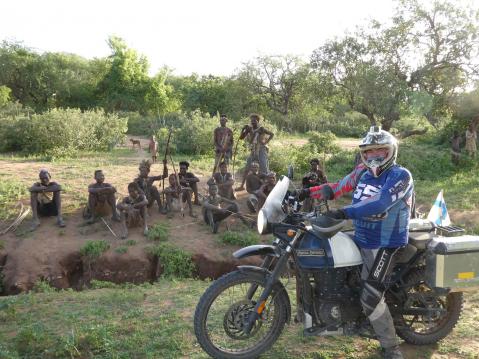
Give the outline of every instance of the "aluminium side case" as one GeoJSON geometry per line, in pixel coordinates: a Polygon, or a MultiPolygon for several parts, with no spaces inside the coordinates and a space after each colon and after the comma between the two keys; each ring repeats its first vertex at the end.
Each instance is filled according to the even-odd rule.
{"type": "Polygon", "coordinates": [[[466,235],[452,237],[436,236],[429,243],[427,247],[426,262],[426,281],[428,285],[432,287],[447,288],[453,291],[462,291],[468,289],[477,289],[479,286],[479,236],[466,235]]]}

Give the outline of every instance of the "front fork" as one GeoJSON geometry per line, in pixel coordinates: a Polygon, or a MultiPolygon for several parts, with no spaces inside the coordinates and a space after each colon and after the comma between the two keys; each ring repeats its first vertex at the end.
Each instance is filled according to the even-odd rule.
{"type": "MultiPolygon", "coordinates": [[[[297,231],[294,238],[283,252],[276,263],[273,271],[267,278],[265,287],[256,303],[254,310],[248,318],[244,328],[244,333],[249,334],[255,323],[259,319],[265,308],[267,298],[271,295],[274,285],[279,279],[281,275],[285,270],[294,245],[301,235],[301,231],[297,231]]],[[[253,284],[248,291],[248,299],[251,299],[255,292],[258,286],[253,284]]],[[[271,264],[272,256],[268,263],[266,258],[263,263],[263,266],[271,264]]]]}

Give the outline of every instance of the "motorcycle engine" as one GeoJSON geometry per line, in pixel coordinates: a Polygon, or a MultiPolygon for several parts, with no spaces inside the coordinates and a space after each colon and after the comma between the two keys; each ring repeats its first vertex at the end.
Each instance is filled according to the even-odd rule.
{"type": "Polygon", "coordinates": [[[320,270],[313,274],[314,280],[315,304],[316,314],[321,321],[326,324],[332,324],[340,322],[347,322],[356,320],[362,313],[359,297],[360,295],[360,287],[359,270],[350,268],[339,268],[335,269],[320,270]]]}

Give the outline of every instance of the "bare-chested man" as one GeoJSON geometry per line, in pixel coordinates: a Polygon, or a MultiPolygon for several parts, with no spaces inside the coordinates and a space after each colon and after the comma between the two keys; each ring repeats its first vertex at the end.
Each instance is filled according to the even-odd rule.
{"type": "Polygon", "coordinates": [[[88,201],[88,211],[91,216],[87,219],[87,223],[94,223],[99,216],[101,214],[105,211],[105,207],[110,207],[112,215],[112,220],[116,221],[120,221],[120,218],[116,209],[116,200],[115,198],[116,188],[110,184],[105,182],[105,177],[102,170],[96,170],[94,173],[95,183],[89,185],[88,190],[89,194],[88,201]]]}
{"type": "Polygon", "coordinates": [[[198,193],[198,188],[197,183],[198,185],[199,179],[192,173],[187,171],[189,167],[189,163],[187,161],[183,161],[179,163],[179,171],[178,178],[179,176],[180,185],[183,187],[190,187],[194,195],[194,203],[192,204],[199,205],[200,205],[198,193]]]}
{"type": "Polygon", "coordinates": [[[244,222],[245,222],[244,218],[238,214],[239,208],[236,202],[233,201],[219,195],[218,194],[218,187],[213,179],[208,180],[209,194],[205,199],[202,204],[202,212],[205,223],[211,226],[212,233],[217,233],[220,222],[222,221],[231,215],[237,215],[244,222]]]}
{"type": "Polygon", "coordinates": [[[120,216],[123,228],[123,233],[121,237],[122,239],[126,239],[128,235],[128,227],[132,227],[139,224],[143,225],[143,233],[145,236],[148,234],[147,211],[148,200],[135,181],[128,185],[129,195],[123,199],[123,201],[116,206],[120,212],[120,216]]]}
{"type": "Polygon", "coordinates": [[[61,197],[60,193],[62,189],[58,183],[50,181],[51,177],[50,173],[45,169],[41,169],[39,173],[39,182],[34,183],[32,187],[29,188],[30,194],[30,199],[33,219],[32,222],[31,230],[35,230],[40,224],[39,216],[57,216],[57,225],[60,227],[66,227],[61,213],[61,197]]]}
{"type": "Polygon", "coordinates": [[[150,138],[149,145],[149,151],[151,155],[152,159],[152,163],[156,163],[157,159],[158,147],[158,143],[154,135],[153,134],[150,138]]]}
{"type": "Polygon", "coordinates": [[[254,213],[256,211],[258,203],[258,198],[256,192],[260,189],[263,184],[262,178],[258,175],[259,167],[259,163],[255,161],[251,165],[249,174],[246,177],[246,190],[249,194],[247,201],[247,205],[250,211],[254,213]]]}
{"type": "Polygon", "coordinates": [[[227,198],[231,200],[235,200],[236,199],[233,188],[234,182],[234,178],[233,180],[232,174],[227,171],[227,163],[223,161],[219,166],[219,172],[215,173],[213,177],[217,186],[218,186],[220,196],[227,198]]]}
{"type": "Polygon", "coordinates": [[[269,194],[275,186],[276,184],[276,173],[271,171],[267,174],[265,178],[265,182],[256,193],[256,194],[258,198],[257,211],[261,209],[265,202],[269,194]]]}
{"type": "Polygon", "coordinates": [[[217,127],[214,131],[215,158],[215,171],[219,163],[219,162],[223,161],[229,164],[232,156],[233,142],[233,133],[231,129],[225,126],[228,120],[226,115],[222,114],[220,117],[220,127],[217,127]]]}
{"type": "Polygon", "coordinates": [[[188,205],[189,211],[189,215],[194,218],[197,218],[196,214],[194,214],[192,206],[192,189],[189,187],[179,186],[177,179],[175,174],[171,174],[168,178],[169,182],[169,187],[165,188],[164,192],[166,197],[166,209],[168,218],[172,218],[175,207],[182,206],[185,201],[188,205]],[[180,204],[180,199],[182,202],[180,204]],[[181,200],[180,198],[181,193],[181,200]]]}
{"type": "Polygon", "coordinates": [[[166,164],[166,160],[163,161],[163,174],[158,176],[149,176],[151,165],[150,161],[144,160],[140,163],[139,170],[139,176],[134,180],[138,185],[140,189],[145,195],[148,201],[148,208],[150,208],[156,200],[160,213],[166,213],[166,212],[162,205],[160,192],[158,190],[154,185],[154,182],[168,177],[168,170],[166,164]]]}
{"type": "Polygon", "coordinates": [[[236,190],[244,190],[244,185],[252,162],[256,160],[259,164],[259,172],[262,177],[269,172],[268,151],[267,144],[271,141],[274,136],[272,132],[259,125],[259,122],[261,118],[259,114],[252,114],[250,117],[250,125],[245,125],[242,130],[240,135],[240,139],[244,139],[248,142],[250,150],[250,154],[247,161],[242,183],[240,187],[236,190]]]}
{"type": "MultiPolygon", "coordinates": [[[[322,167],[318,158],[314,158],[310,160],[310,171],[303,176],[302,183],[303,188],[308,188],[318,186],[322,184],[327,183],[327,177],[322,167]]],[[[315,205],[315,201],[318,201],[311,198],[306,198],[303,202],[302,210],[306,212],[312,211],[315,205]]]]}

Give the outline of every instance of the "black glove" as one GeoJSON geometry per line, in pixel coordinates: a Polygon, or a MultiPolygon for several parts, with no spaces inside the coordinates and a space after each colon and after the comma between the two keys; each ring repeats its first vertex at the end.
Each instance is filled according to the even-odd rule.
{"type": "Polygon", "coordinates": [[[338,210],[331,210],[324,213],[323,215],[327,217],[339,220],[348,219],[347,215],[345,211],[341,209],[336,209],[338,210]]]}
{"type": "Polygon", "coordinates": [[[310,196],[310,189],[308,188],[304,188],[302,189],[294,190],[292,193],[292,194],[298,201],[302,201],[310,196]]]}

